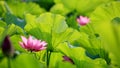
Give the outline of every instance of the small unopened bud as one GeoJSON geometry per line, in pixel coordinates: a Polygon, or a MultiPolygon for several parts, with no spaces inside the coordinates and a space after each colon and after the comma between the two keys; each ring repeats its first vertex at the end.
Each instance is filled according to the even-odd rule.
{"type": "Polygon", "coordinates": [[[10,41],[9,36],[6,36],[4,40],[3,39],[2,47],[2,51],[4,55],[8,57],[12,57],[14,54],[14,50],[13,46],[12,46],[10,41]]]}
{"type": "Polygon", "coordinates": [[[63,61],[66,61],[71,63],[74,64],[73,60],[67,56],[63,56],[63,61]]]}

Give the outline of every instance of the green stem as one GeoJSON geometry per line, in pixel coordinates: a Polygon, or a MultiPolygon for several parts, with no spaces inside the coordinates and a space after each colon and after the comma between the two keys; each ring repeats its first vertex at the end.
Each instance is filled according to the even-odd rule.
{"type": "Polygon", "coordinates": [[[7,3],[5,2],[4,6],[5,6],[7,12],[11,13],[12,15],[12,12],[7,3]]]}
{"type": "Polygon", "coordinates": [[[31,55],[32,53],[36,60],[37,59],[38,60],[36,53],[32,52],[31,51],[31,55]]]}
{"type": "Polygon", "coordinates": [[[93,28],[89,23],[87,26],[93,35],[94,33],[95,35],[95,32],[93,28]]]}
{"type": "Polygon", "coordinates": [[[6,58],[8,59],[8,68],[11,68],[11,61],[10,63],[11,58],[10,57],[6,58]]]}
{"type": "Polygon", "coordinates": [[[50,57],[51,55],[51,51],[47,50],[47,68],[49,68],[50,57]]]}
{"type": "Polygon", "coordinates": [[[49,63],[50,61],[51,52],[50,50],[49,56],[48,60],[49,58],[49,63]]]}
{"type": "Polygon", "coordinates": [[[47,68],[49,67],[49,51],[47,49],[47,68]]]}

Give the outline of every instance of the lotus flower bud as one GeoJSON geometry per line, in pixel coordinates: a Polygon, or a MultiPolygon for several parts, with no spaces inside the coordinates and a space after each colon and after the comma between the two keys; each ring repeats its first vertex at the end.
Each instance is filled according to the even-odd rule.
{"type": "Polygon", "coordinates": [[[74,64],[73,60],[70,58],[66,56],[63,56],[63,60],[64,59],[63,61],[65,61],[69,62],[73,64],[74,64]]]}
{"type": "Polygon", "coordinates": [[[2,46],[2,51],[4,55],[8,57],[12,57],[14,54],[14,49],[10,41],[9,36],[6,36],[3,41],[2,46]]]}

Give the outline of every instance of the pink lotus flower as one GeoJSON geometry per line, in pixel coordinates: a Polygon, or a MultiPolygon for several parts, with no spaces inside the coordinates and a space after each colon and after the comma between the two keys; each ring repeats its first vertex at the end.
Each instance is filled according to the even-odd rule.
{"type": "Polygon", "coordinates": [[[46,49],[46,47],[47,43],[44,41],[39,40],[31,38],[33,37],[31,36],[29,36],[28,40],[26,37],[22,36],[21,37],[23,42],[19,42],[19,43],[22,47],[23,48],[27,49],[27,50],[32,52],[33,51],[37,52],[38,51],[46,49]]]}
{"type": "Polygon", "coordinates": [[[68,61],[69,62],[73,64],[74,64],[73,60],[70,58],[66,56],[63,56],[63,60],[64,59],[63,61],[68,61]]]}
{"type": "Polygon", "coordinates": [[[89,21],[89,18],[81,16],[78,18],[77,17],[77,22],[82,26],[87,25],[85,24],[89,23],[90,19],[89,21]]]}

